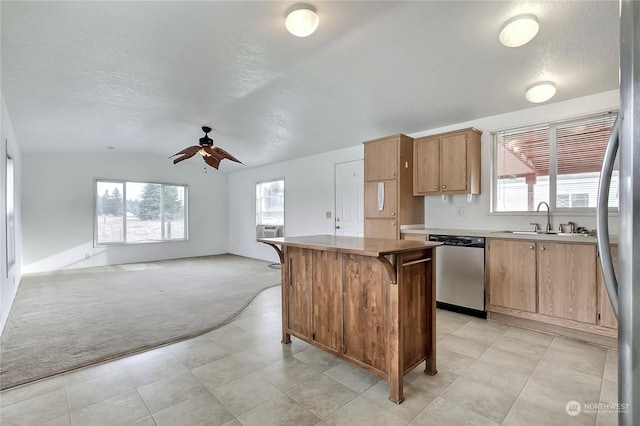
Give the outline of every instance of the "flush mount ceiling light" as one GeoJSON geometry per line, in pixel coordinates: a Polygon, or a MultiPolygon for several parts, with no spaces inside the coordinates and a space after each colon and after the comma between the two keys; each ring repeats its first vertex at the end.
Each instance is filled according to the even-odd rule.
{"type": "Polygon", "coordinates": [[[556,88],[554,83],[549,81],[535,83],[528,87],[526,92],[525,97],[529,102],[536,103],[541,103],[546,101],[550,99],[554,96],[556,92],[556,88]]]}
{"type": "Polygon", "coordinates": [[[308,4],[299,3],[294,5],[288,9],[286,13],[285,26],[290,33],[298,37],[306,37],[312,34],[317,28],[319,24],[319,18],[314,7],[308,4]]]}
{"type": "Polygon", "coordinates": [[[499,39],[502,44],[508,47],[518,47],[527,43],[533,39],[538,32],[539,26],[537,19],[535,15],[527,14],[529,15],[519,15],[507,21],[502,28],[499,35],[499,39]]]}

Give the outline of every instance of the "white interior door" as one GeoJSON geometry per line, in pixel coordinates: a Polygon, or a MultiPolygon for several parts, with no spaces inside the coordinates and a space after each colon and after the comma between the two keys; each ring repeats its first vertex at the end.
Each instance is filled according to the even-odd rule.
{"type": "Polygon", "coordinates": [[[336,206],[335,213],[335,234],[343,236],[357,236],[362,237],[364,234],[364,160],[358,160],[344,163],[339,163],[335,165],[335,202],[336,206]]]}

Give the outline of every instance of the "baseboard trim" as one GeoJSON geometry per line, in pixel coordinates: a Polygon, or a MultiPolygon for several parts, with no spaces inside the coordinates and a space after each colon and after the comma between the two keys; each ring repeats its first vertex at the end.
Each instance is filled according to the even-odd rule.
{"type": "Polygon", "coordinates": [[[451,304],[443,302],[436,302],[436,308],[446,310],[462,314],[476,317],[484,319],[488,318],[487,317],[487,312],[466,307],[451,304]]]}

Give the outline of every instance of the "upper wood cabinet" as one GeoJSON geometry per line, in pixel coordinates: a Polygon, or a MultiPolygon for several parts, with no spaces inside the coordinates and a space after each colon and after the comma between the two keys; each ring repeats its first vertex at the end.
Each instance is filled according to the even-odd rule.
{"type": "Polygon", "coordinates": [[[539,313],[546,315],[578,321],[595,325],[597,318],[596,265],[596,249],[594,244],[574,244],[539,242],[538,247],[538,259],[537,263],[539,287],[539,313]]]}
{"type": "Polygon", "coordinates": [[[521,311],[536,312],[537,308],[536,261],[536,244],[528,241],[491,239],[488,244],[486,251],[486,270],[488,289],[487,309],[491,310],[491,306],[501,306],[521,311]]]}
{"type": "MultiPolygon", "coordinates": [[[[598,324],[601,326],[614,329],[618,329],[618,323],[615,314],[611,305],[610,299],[604,281],[600,260],[599,258],[597,261],[597,276],[598,298],[598,313],[599,320],[598,324]]],[[[612,259],[614,267],[614,271],[618,274],[618,246],[612,246],[611,251],[612,259]]]]}
{"type": "Polygon", "coordinates": [[[480,194],[480,181],[481,161],[480,157],[481,141],[481,131],[471,128],[414,139],[413,159],[414,163],[414,179],[413,191],[414,195],[465,194],[480,194]]]}
{"type": "Polygon", "coordinates": [[[364,237],[400,239],[400,231],[401,225],[424,223],[424,197],[414,197],[412,189],[413,173],[413,139],[405,135],[395,135],[370,141],[364,142],[365,212],[365,222],[364,237]]]}

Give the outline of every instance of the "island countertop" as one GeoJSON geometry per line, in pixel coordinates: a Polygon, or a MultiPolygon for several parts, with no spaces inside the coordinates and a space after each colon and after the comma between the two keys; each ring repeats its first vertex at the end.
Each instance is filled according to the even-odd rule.
{"type": "Polygon", "coordinates": [[[266,238],[260,238],[256,241],[271,245],[277,245],[313,249],[320,249],[327,251],[375,257],[413,251],[423,248],[427,249],[442,245],[442,243],[419,241],[370,238],[339,236],[325,235],[311,235],[309,236],[266,238]]]}

